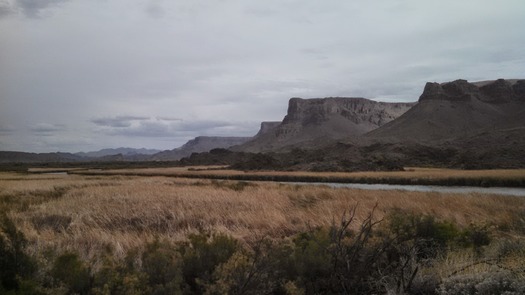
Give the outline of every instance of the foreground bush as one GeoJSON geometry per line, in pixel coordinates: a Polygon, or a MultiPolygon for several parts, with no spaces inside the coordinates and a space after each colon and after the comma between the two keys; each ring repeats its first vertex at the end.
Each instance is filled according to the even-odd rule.
{"type": "Polygon", "coordinates": [[[27,242],[23,234],[16,228],[14,224],[7,216],[0,216],[0,294],[10,291],[14,292],[25,288],[29,288],[31,283],[27,282],[36,271],[36,263],[24,252],[27,242]]]}
{"type": "Polygon", "coordinates": [[[482,257],[485,247],[491,240],[487,228],[473,225],[465,229],[458,228],[454,223],[437,220],[433,217],[398,211],[392,212],[383,220],[374,220],[373,210],[364,220],[356,221],[355,207],[331,226],[314,228],[280,240],[262,238],[250,245],[244,245],[227,235],[203,233],[190,235],[185,242],[172,243],[158,240],[146,245],[144,249],[131,250],[123,260],[117,260],[108,252],[96,270],[74,253],[58,253],[38,270],[37,264],[24,252],[26,241],[22,234],[7,217],[2,219],[0,237],[0,294],[262,294],[522,294],[525,290],[521,272],[507,269],[500,263],[505,256],[522,257],[521,243],[501,243],[493,260],[482,257]],[[474,260],[441,277],[431,270],[453,251],[470,252],[474,260]],[[490,264],[496,270],[470,273],[464,271],[481,264],[490,264]],[[33,276],[38,271],[41,275],[33,276]]]}
{"type": "Polygon", "coordinates": [[[182,266],[182,274],[189,293],[204,293],[206,285],[211,283],[213,279],[212,275],[215,269],[220,265],[226,262],[238,250],[238,242],[230,237],[223,235],[214,235],[210,236],[205,234],[190,235],[189,242],[179,245],[178,250],[181,256],[180,259],[182,266]]]}
{"type": "Polygon", "coordinates": [[[68,293],[77,294],[88,294],[91,288],[91,278],[89,270],[79,258],[77,254],[71,253],[65,253],[57,258],[51,271],[51,275],[58,281],[66,286],[68,293]]]}

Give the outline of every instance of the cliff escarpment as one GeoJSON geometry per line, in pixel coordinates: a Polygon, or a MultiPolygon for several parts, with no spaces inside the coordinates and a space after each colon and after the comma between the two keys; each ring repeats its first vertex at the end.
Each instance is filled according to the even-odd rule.
{"type": "Polygon", "coordinates": [[[331,97],[327,98],[316,98],[312,99],[292,98],[289,101],[287,114],[280,124],[262,133],[261,132],[253,139],[242,145],[233,149],[237,151],[255,152],[278,151],[299,147],[303,148],[318,147],[335,140],[353,138],[375,129],[395,119],[412,107],[414,103],[393,103],[379,102],[362,98],[340,97],[331,97]]]}
{"type": "Polygon", "coordinates": [[[394,121],[381,127],[369,133],[365,137],[380,140],[403,141],[409,140],[416,141],[426,141],[430,142],[437,141],[454,140],[474,136],[482,132],[491,132],[495,130],[500,130],[525,127],[525,80],[499,80],[470,83],[465,80],[458,80],[446,83],[427,83],[417,105],[394,121]]]}
{"type": "Polygon", "coordinates": [[[490,103],[504,103],[514,101],[525,101],[525,80],[509,80],[500,79],[493,81],[487,81],[474,83],[470,83],[465,80],[458,80],[451,82],[441,84],[428,82],[424,89],[423,93],[420,97],[419,101],[434,100],[461,101],[470,101],[477,100],[490,103]]]}

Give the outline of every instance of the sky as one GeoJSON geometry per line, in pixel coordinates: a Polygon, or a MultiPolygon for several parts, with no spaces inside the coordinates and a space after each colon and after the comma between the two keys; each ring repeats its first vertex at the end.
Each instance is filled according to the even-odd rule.
{"type": "Polygon", "coordinates": [[[363,97],[381,101],[400,102],[417,101],[426,82],[443,82],[464,79],[471,81],[491,80],[499,78],[525,78],[525,0],[445,0],[437,1],[403,0],[147,0],[0,0],[0,149],[33,152],[77,152],[122,147],[172,149],[197,136],[251,136],[256,134],[262,121],[281,121],[286,114],[288,101],[291,97],[311,98],[336,96],[363,97]]]}

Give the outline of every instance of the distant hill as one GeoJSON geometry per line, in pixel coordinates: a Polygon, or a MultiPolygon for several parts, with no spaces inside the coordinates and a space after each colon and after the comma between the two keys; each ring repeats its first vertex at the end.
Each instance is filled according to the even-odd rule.
{"type": "Polygon", "coordinates": [[[79,152],[74,154],[83,157],[93,158],[97,158],[115,155],[129,156],[140,155],[152,155],[161,152],[160,150],[140,148],[141,149],[129,148],[122,147],[120,148],[111,148],[103,149],[98,151],[84,152],[79,152]]]}
{"type": "Polygon", "coordinates": [[[0,151],[0,163],[48,163],[71,162],[75,162],[85,160],[85,158],[69,153],[32,153],[13,151],[0,151]]]}
{"type": "Polygon", "coordinates": [[[163,151],[155,154],[150,157],[149,160],[158,161],[169,161],[178,160],[185,157],[189,156],[193,153],[207,152],[213,149],[222,148],[229,148],[229,147],[242,144],[251,139],[251,137],[223,137],[203,136],[199,136],[189,141],[181,147],[173,149],[174,150],[163,151]]]}
{"type": "Polygon", "coordinates": [[[436,83],[427,83],[417,105],[395,120],[367,134],[365,138],[383,141],[404,142],[402,141],[436,142],[462,140],[480,133],[525,126],[525,80],[506,80],[501,79],[494,81],[486,81],[474,83],[470,83],[465,80],[458,80],[442,84],[436,83]]]}
{"type": "Polygon", "coordinates": [[[54,153],[33,153],[14,151],[0,151],[0,163],[59,163],[82,162],[103,162],[126,161],[143,161],[148,160],[151,154],[155,152],[159,152],[158,150],[125,148],[120,148],[116,149],[104,149],[99,151],[86,153],[82,152],[76,153],[64,153],[60,152],[54,153]]]}
{"type": "Polygon", "coordinates": [[[280,124],[273,123],[272,128],[259,133],[250,141],[240,146],[234,147],[234,151],[255,152],[282,151],[296,147],[307,148],[317,148],[338,139],[347,138],[353,138],[375,129],[397,118],[412,107],[414,103],[393,103],[379,102],[362,98],[336,97],[309,99],[294,98],[290,99],[287,114],[280,124]]]}

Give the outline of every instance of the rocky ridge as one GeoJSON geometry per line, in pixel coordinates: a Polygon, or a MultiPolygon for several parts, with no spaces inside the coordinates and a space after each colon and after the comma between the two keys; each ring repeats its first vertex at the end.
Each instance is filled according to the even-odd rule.
{"type": "Polygon", "coordinates": [[[280,121],[264,121],[266,122],[262,122],[260,128],[258,132],[254,137],[259,137],[266,133],[270,132],[272,130],[278,126],[283,122],[280,121]]]}
{"type": "Polygon", "coordinates": [[[397,118],[412,107],[414,103],[393,103],[379,102],[363,98],[345,97],[313,98],[312,99],[292,98],[289,101],[287,114],[280,124],[271,129],[259,134],[247,143],[233,149],[237,151],[254,152],[281,151],[300,146],[301,148],[316,147],[338,139],[347,138],[354,138],[379,127],[397,118]]]}
{"type": "Polygon", "coordinates": [[[419,101],[432,100],[465,101],[471,101],[475,99],[485,102],[494,103],[503,103],[513,101],[525,101],[525,80],[508,80],[500,79],[493,81],[487,81],[472,83],[462,79],[454,81],[440,84],[438,83],[427,83],[419,101]]]}
{"type": "Polygon", "coordinates": [[[394,121],[370,132],[364,138],[382,141],[393,141],[398,142],[407,141],[433,142],[448,141],[474,136],[478,133],[525,126],[525,80],[507,80],[500,79],[493,81],[487,81],[471,83],[465,80],[458,80],[446,83],[427,83],[417,105],[394,121]]]}

